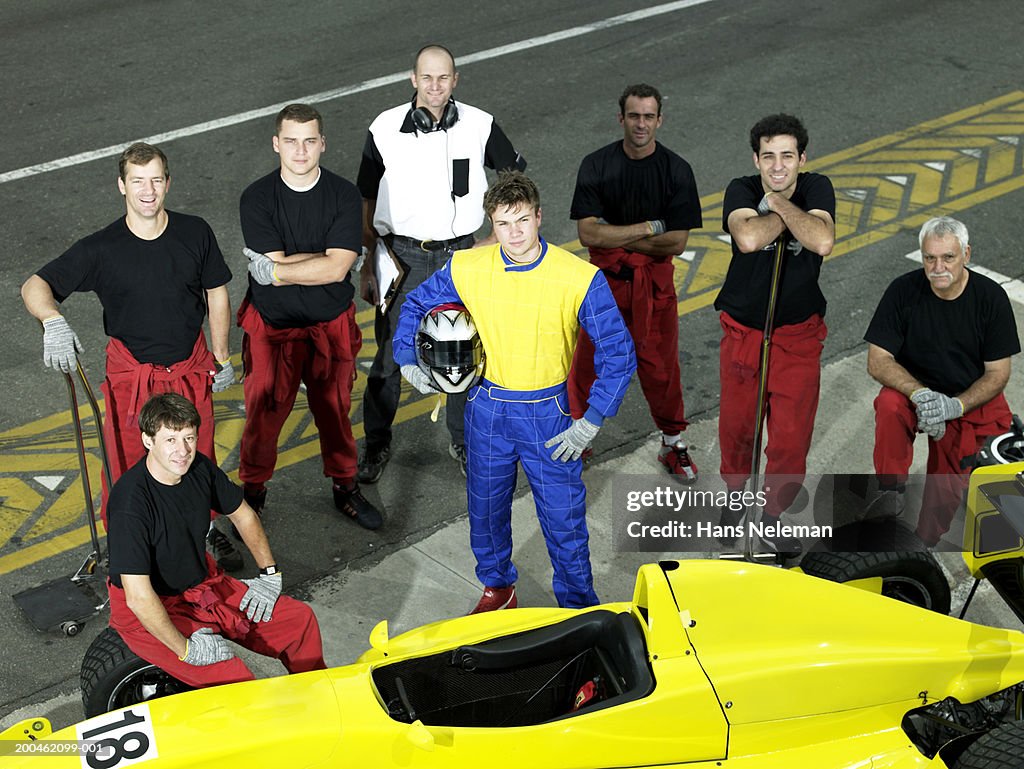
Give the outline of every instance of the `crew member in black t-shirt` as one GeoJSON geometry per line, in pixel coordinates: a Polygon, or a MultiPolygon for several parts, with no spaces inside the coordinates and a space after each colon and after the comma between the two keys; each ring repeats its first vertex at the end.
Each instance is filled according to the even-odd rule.
{"type": "MultiPolygon", "coordinates": [[[[104,330],[110,339],[106,351],[106,375],[102,385],[106,408],[103,428],[113,481],[145,455],[137,424],[138,411],[151,392],[180,392],[197,406],[205,424],[199,436],[199,450],[215,459],[212,392],[225,391],[234,381],[235,373],[229,357],[228,338],[231,314],[227,284],[232,278],[210,226],[198,217],[165,210],[164,203],[170,182],[166,155],[157,147],[139,142],[128,147],[120,156],[118,186],[126,204],[126,215],[100,231],[81,240],[29,278],[21,289],[27,310],[44,324],[44,362],[55,369],[73,373],[82,349],[77,336],[59,310],[59,303],[75,292],[96,292],[103,308],[104,330]],[[209,315],[211,353],[203,333],[203,320],[209,315]]],[[[227,537],[211,527],[210,544],[222,565],[230,569],[242,568],[242,559],[227,537]]],[[[104,521],[108,489],[104,478],[104,521]]]]}
{"type": "Polygon", "coordinates": [[[308,605],[281,594],[282,578],[258,517],[244,500],[241,490],[208,458],[197,451],[198,411],[185,397],[171,392],[152,396],[141,409],[138,421],[147,455],[117,480],[110,494],[108,540],[111,625],[137,655],[185,683],[198,687],[253,679],[252,671],[228,648],[225,638],[258,652],[279,658],[290,673],[324,669],[321,635],[315,615],[308,605]],[[210,509],[229,517],[254,557],[260,573],[255,579],[237,580],[221,572],[203,550],[210,509]]]}
{"type": "MultiPolygon", "coordinates": [[[[658,458],[672,476],[687,484],[697,481],[697,469],[681,436],[687,426],[680,375],[678,335],[679,325],[673,258],[683,253],[691,229],[702,227],[700,202],[693,173],[688,162],[655,140],[662,121],[662,96],[656,88],[646,84],[628,85],[619,100],[619,119],[625,137],[586,156],[579,170],[570,216],[577,220],[580,242],[589,248],[590,259],[605,275],[632,336],[637,354],[637,373],[654,422],[663,434],[658,458]]],[[[572,417],[581,418],[586,410],[590,389],[595,380],[594,345],[581,328],[568,385],[572,417]]]]}
{"type": "MultiPolygon", "coordinates": [[[[831,252],[834,241],[835,194],[828,177],[799,171],[806,161],[807,132],[799,119],[789,115],[778,114],[758,120],[749,133],[756,175],[732,179],[726,190],[723,209],[723,227],[732,238],[732,259],[714,307],[719,310],[723,336],[720,349],[720,416],[721,474],[731,492],[743,488],[751,473],[761,347],[777,239],[786,238],[767,376],[767,475],[804,476],[819,396],[820,356],[827,332],[823,319],[827,303],[817,283],[823,258],[831,252]]],[[[799,487],[798,483],[766,484],[767,500],[764,511],[770,523],[789,507],[799,487]]],[[[782,553],[799,553],[800,541],[790,537],[768,535],[761,538],[768,549],[782,553]]],[[[723,523],[734,523],[732,510],[723,507],[723,523]]]]}
{"type": "Polygon", "coordinates": [[[301,382],[305,384],[309,406],[318,429],[325,477],[332,478],[334,503],[338,510],[365,528],[377,529],[382,521],[380,512],[361,494],[357,481],[357,454],[349,416],[356,357],[363,341],[355,315],[350,271],[362,246],[361,198],[356,186],[318,164],[325,147],[321,114],[308,104],[291,104],[278,112],[273,145],[281,166],[253,183],[242,194],[240,204],[241,227],[249,263],[249,290],[238,312],[238,322],[245,332],[243,351],[246,421],[241,442],[239,474],[248,503],[259,513],[266,503],[266,486],[276,467],[278,436],[292,409],[301,382]]]}
{"type": "Polygon", "coordinates": [[[986,276],[967,269],[971,252],[966,225],[948,216],[928,220],[918,234],[923,266],[892,281],[879,303],[866,334],[869,374],[883,386],[876,400],[874,463],[880,492],[868,509],[868,515],[898,515],[903,511],[906,479],[913,459],[913,443],[918,432],[929,435],[926,483],[916,532],[926,544],[935,545],[946,531],[959,505],[971,467],[963,468],[962,460],[976,453],[987,437],[1008,431],[1012,416],[1003,392],[1011,374],[1011,356],[1021,350],[1011,305],[1004,289],[986,276]]]}

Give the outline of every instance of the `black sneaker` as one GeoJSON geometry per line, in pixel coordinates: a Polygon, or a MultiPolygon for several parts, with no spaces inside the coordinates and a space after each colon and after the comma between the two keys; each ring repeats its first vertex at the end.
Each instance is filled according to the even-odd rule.
{"type": "Polygon", "coordinates": [[[375,506],[364,497],[356,484],[352,484],[351,488],[340,487],[336,483],[333,487],[333,495],[335,507],[344,515],[352,519],[363,528],[370,530],[377,530],[382,524],[382,516],[375,506]]]}
{"type": "Polygon", "coordinates": [[[864,517],[868,519],[875,518],[899,518],[903,513],[905,506],[905,491],[896,489],[879,489],[878,494],[865,511],[864,517]]]}
{"type": "Polygon", "coordinates": [[[266,505],[267,491],[266,486],[257,486],[254,484],[245,483],[243,486],[243,496],[245,500],[257,515],[261,515],[262,511],[266,505]]]}
{"type": "Polygon", "coordinates": [[[738,511],[729,505],[722,505],[720,509],[719,528],[717,539],[724,547],[734,547],[743,537],[743,524],[746,518],[747,507],[743,504],[738,511]]]}
{"type": "MultiPolygon", "coordinates": [[[[266,504],[267,490],[264,486],[257,487],[251,484],[243,484],[243,497],[245,502],[251,507],[258,517],[262,517],[262,511],[266,504]]],[[[232,536],[239,541],[243,541],[234,523],[230,523],[230,531],[232,536]]]]}
{"type": "Polygon", "coordinates": [[[459,462],[461,471],[464,477],[468,477],[467,472],[467,457],[465,447],[463,444],[457,445],[453,443],[450,443],[449,448],[449,454],[451,457],[459,462]]]}
{"type": "Polygon", "coordinates": [[[379,481],[390,458],[390,446],[384,446],[379,448],[367,446],[358,462],[357,480],[361,483],[373,484],[379,481]]]}
{"type": "Polygon", "coordinates": [[[777,554],[780,558],[797,558],[802,552],[802,544],[799,539],[788,534],[785,530],[786,524],[782,523],[780,518],[766,514],[761,516],[761,530],[758,537],[764,548],[768,552],[777,554]]]}
{"type": "Polygon", "coordinates": [[[243,557],[228,537],[212,525],[207,535],[207,548],[218,564],[224,571],[233,572],[241,570],[244,565],[243,557]]]}

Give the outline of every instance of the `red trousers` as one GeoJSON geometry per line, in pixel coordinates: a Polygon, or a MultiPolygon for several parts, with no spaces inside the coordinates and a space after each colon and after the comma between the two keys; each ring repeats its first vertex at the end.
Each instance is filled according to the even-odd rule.
{"type": "MultiPolygon", "coordinates": [[[[655,262],[649,257],[622,249],[591,249],[591,262],[603,269],[618,307],[630,332],[636,350],[637,374],[655,424],[665,434],[674,435],[684,431],[689,423],[685,417],[678,347],[679,319],[672,261],[655,262]],[[632,270],[631,280],[619,279],[608,273],[623,269],[632,270]]],[[[595,347],[586,332],[581,328],[568,382],[570,411],[574,419],[582,418],[587,409],[590,390],[596,378],[594,363],[595,347]]]]}
{"type": "MultiPolygon", "coordinates": [[[[765,476],[787,476],[786,483],[766,484],[769,488],[765,512],[777,516],[791,505],[806,471],[806,459],[810,446],[819,396],[820,374],[820,358],[827,329],[821,317],[816,315],[806,321],[777,328],[772,334],[767,382],[765,415],[767,436],[765,476]]],[[[764,332],[741,325],[724,312],[719,316],[723,334],[720,349],[720,380],[721,386],[719,428],[721,455],[720,473],[731,491],[742,488],[751,475],[761,349],[764,332]]]]}
{"type": "MultiPolygon", "coordinates": [[[[196,406],[202,421],[199,431],[197,449],[216,463],[212,393],[212,380],[215,370],[213,354],[209,352],[204,335],[199,333],[190,357],[169,367],[139,363],[122,342],[111,337],[106,348],[106,376],[101,386],[106,410],[103,426],[103,434],[113,482],[146,454],[138,424],[138,414],[150,395],[171,392],[184,396],[196,406]]],[[[109,491],[104,476],[101,516],[106,527],[106,502],[109,491]]]]}
{"type": "MultiPolygon", "coordinates": [[[[1004,396],[1000,394],[987,403],[946,424],[946,432],[939,441],[928,440],[927,474],[917,529],[918,536],[929,546],[935,545],[947,531],[959,507],[968,484],[970,468],[962,469],[961,460],[976,453],[988,437],[1008,432],[1011,424],[1012,415],[1004,396]]],[[[874,402],[875,414],[874,466],[880,487],[891,488],[906,483],[913,456],[913,444],[918,432],[916,409],[907,397],[892,388],[882,387],[874,402]]]]}
{"type": "Polygon", "coordinates": [[[248,301],[244,301],[238,311],[238,322],[245,332],[243,343],[244,383],[246,418],[240,449],[239,479],[245,483],[263,484],[272,477],[278,456],[278,439],[285,421],[291,412],[301,382],[305,382],[308,403],[318,430],[325,476],[342,481],[354,480],[357,470],[357,450],[350,423],[351,393],[356,374],[355,360],[362,343],[361,333],[355,319],[355,307],[351,306],[334,320],[303,328],[276,329],[267,325],[258,312],[248,301]]]}
{"type": "MultiPolygon", "coordinates": [[[[180,596],[160,597],[174,626],[187,638],[199,628],[206,627],[250,650],[279,659],[290,673],[325,669],[320,630],[314,613],[307,604],[283,595],[275,603],[272,620],[253,624],[237,608],[248,587],[242,582],[224,574],[212,564],[210,577],[180,596]]],[[[110,624],[135,654],[192,687],[204,687],[255,679],[253,673],[239,657],[205,666],[192,665],[180,660],[176,654],[147,631],[126,603],[124,591],[108,582],[111,614],[110,624]]]]}

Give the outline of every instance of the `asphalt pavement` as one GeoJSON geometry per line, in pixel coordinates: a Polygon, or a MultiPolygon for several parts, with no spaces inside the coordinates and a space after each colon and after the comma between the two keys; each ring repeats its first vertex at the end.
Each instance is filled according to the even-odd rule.
{"type": "MultiPolygon", "coordinates": [[[[47,0],[0,8],[4,143],[0,144],[0,206],[5,247],[0,254],[0,305],[7,331],[0,357],[0,535],[0,558],[22,556],[32,541],[52,541],[75,528],[77,511],[36,539],[58,503],[36,479],[61,474],[53,457],[69,457],[66,419],[50,419],[69,408],[61,379],[42,367],[39,327],[23,312],[17,288],[33,270],[124,212],[116,190],[116,150],[135,139],[156,137],[170,157],[172,180],[167,206],[203,216],[213,227],[236,276],[229,289],[236,307],[244,291],[237,199],[246,184],[273,168],[271,106],[314,95],[325,118],[328,168],[354,179],[367,124],[379,111],[409,98],[411,87],[397,78],[423,43],[440,40],[456,51],[461,77],[455,96],[493,113],[523,155],[542,192],[546,238],[568,244],[577,236],[567,216],[576,170],[582,155],[621,136],[615,116],[618,94],[628,82],[651,81],[665,94],[665,122],[657,138],[692,162],[704,200],[706,241],[721,235],[714,205],[731,177],[753,172],[746,132],[764,114],[785,110],[801,116],[810,132],[809,160],[833,158],[836,164],[878,151],[876,175],[902,178],[913,163],[942,163],[945,194],[931,205],[905,206],[883,220],[883,188],[835,164],[837,187],[847,188],[846,246],[822,271],[830,332],[811,466],[817,472],[870,472],[872,384],[864,371],[863,330],[886,284],[908,268],[922,214],[951,211],[970,225],[976,263],[1020,280],[1018,213],[1024,203],[1018,102],[1023,55],[1017,38],[1024,12],[1013,0],[983,3],[867,0],[818,6],[787,0],[767,6],[731,0],[639,6],[634,3],[553,4],[530,0],[510,7],[443,2],[428,8],[401,0],[370,6],[310,2],[301,11],[264,2],[237,7],[164,2],[157,17],[145,4],[68,4],[47,0]],[[992,129],[982,146],[949,144],[974,109],[992,129]],[[975,157],[971,152],[988,153],[974,177],[979,190],[960,194],[954,172],[975,157]],[[875,205],[856,223],[858,191],[871,188],[875,205]],[[1000,158],[1010,151],[1006,178],[989,179],[1000,158]],[[928,125],[949,119],[952,128],[935,139],[928,125]],[[24,505],[50,505],[38,521],[24,505]]],[[[318,462],[296,443],[296,461],[279,471],[272,484],[266,523],[291,591],[312,601],[324,626],[328,662],[339,665],[356,657],[379,618],[399,629],[467,611],[479,595],[468,550],[463,479],[446,453],[445,430],[410,399],[385,478],[368,493],[387,510],[387,526],[373,535],[336,518],[318,462]]],[[[74,721],[78,664],[100,621],[73,639],[35,632],[21,619],[9,595],[74,570],[84,552],[53,546],[53,554],[0,573],[0,646],[0,721],[49,712],[58,724],[74,721]]],[[[612,484],[630,474],[657,474],[652,426],[636,386],[620,414],[598,436],[597,463],[587,473],[595,573],[601,598],[629,598],[636,565],[659,555],[616,552],[613,543],[612,484]]],[[[717,469],[718,327],[708,299],[720,267],[710,244],[677,266],[681,288],[681,353],[691,441],[705,484],[717,469]]],[[[522,601],[551,606],[549,567],[525,485],[515,512],[522,601]]],[[[98,305],[92,296],[74,296],[64,309],[87,349],[83,360],[95,383],[101,378],[104,336],[98,305]]],[[[237,468],[237,436],[217,434],[225,468],[237,468]]],[[[217,421],[238,422],[240,393],[218,404],[217,421]]],[[[1013,372],[1010,407],[1022,409],[1021,374],[1013,372]]],[[[1009,621],[992,607],[981,607],[976,620],[1009,621]]],[[[956,557],[943,556],[955,576],[956,557]]]]}

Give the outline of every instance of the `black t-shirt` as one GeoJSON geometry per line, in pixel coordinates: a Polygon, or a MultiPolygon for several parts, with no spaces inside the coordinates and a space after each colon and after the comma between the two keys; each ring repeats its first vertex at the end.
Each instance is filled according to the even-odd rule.
{"type": "Polygon", "coordinates": [[[576,220],[591,217],[603,218],[609,224],[621,226],[656,219],[665,221],[667,230],[690,230],[702,227],[701,207],[694,175],[688,162],[661,144],[656,144],[655,151],[645,159],[633,160],[626,155],[621,141],[616,141],[586,156],[580,165],[569,218],[576,220]]]}
{"type": "MultiPolygon", "coordinates": [[[[762,329],[765,323],[774,256],[775,242],[766,245],[761,251],[748,254],[741,252],[733,241],[732,256],[724,283],[715,302],[715,308],[726,312],[738,322],[750,328],[762,329]]],[[[818,284],[822,257],[792,239],[783,260],[775,319],[776,327],[800,323],[815,315],[825,316],[826,301],[818,284]]],[[[804,211],[823,210],[835,220],[835,196],[832,184],[828,177],[814,173],[799,173],[791,202],[804,211]]],[[[745,208],[756,209],[764,194],[760,175],[732,179],[726,190],[723,211],[723,229],[728,233],[728,217],[734,210],[745,208]]]]}
{"type": "Polygon", "coordinates": [[[885,292],[866,331],[865,340],[892,353],[897,362],[927,387],[950,396],[958,396],[984,374],[984,363],[1006,358],[1021,351],[1012,309],[1005,291],[988,277],[971,271],[965,290],[954,300],[945,300],[935,295],[923,270],[919,268],[894,279],[885,292]]]}
{"type": "Polygon", "coordinates": [[[223,514],[233,514],[243,502],[243,492],[205,455],[197,454],[192,465],[177,485],[167,485],[155,480],[146,468],[146,456],[124,473],[111,490],[107,508],[108,523],[109,573],[112,584],[122,588],[121,574],[148,574],[158,595],[178,595],[206,578],[206,536],[209,529],[211,509],[223,514]]]}
{"type": "Polygon", "coordinates": [[[37,274],[49,284],[59,303],[75,292],[95,291],[103,308],[105,334],[123,342],[139,362],[168,366],[183,361],[191,355],[207,311],[205,291],[225,285],[232,278],[213,232],[207,223],[199,217],[168,211],[168,223],[163,233],[155,240],[145,240],[133,235],[123,216],[102,230],[77,242],[61,256],[44,266],[37,274]]]}
{"type": "MultiPolygon", "coordinates": [[[[246,246],[260,253],[282,251],[286,254],[323,252],[332,247],[360,253],[362,237],[362,200],[357,188],[345,179],[321,167],[320,178],[312,189],[299,193],[289,188],[276,170],[254,182],[242,194],[240,204],[241,229],[246,246]]],[[[349,274],[343,281],[317,286],[261,286],[249,276],[249,297],[267,324],[277,328],[300,328],[335,319],[351,305],[355,293],[349,274]]]]}

